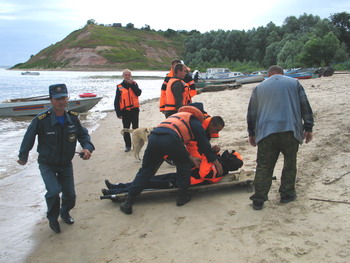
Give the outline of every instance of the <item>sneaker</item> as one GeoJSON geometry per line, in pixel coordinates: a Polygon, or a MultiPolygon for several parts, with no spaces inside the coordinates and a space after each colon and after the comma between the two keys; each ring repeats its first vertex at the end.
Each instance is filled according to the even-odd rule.
{"type": "Polygon", "coordinates": [[[289,195],[291,196],[286,196],[282,197],[281,195],[280,203],[288,203],[294,201],[296,199],[296,195],[289,195]]]}
{"type": "Polygon", "coordinates": [[[125,150],[125,152],[129,152],[131,149],[131,147],[126,147],[125,150]]]}
{"type": "Polygon", "coordinates": [[[253,201],[253,209],[256,210],[262,210],[264,203],[263,201],[253,201]]]}

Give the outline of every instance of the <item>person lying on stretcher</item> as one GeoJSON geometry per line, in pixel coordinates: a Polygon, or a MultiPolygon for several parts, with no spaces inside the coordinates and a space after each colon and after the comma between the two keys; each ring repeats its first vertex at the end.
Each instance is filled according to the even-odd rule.
{"type": "MultiPolygon", "coordinates": [[[[221,164],[223,168],[223,172],[222,176],[217,176],[217,172],[215,166],[211,163],[207,161],[206,157],[202,154],[199,167],[193,167],[192,169],[190,178],[191,182],[191,186],[196,185],[202,185],[214,183],[218,182],[226,175],[231,171],[237,170],[243,165],[243,161],[241,156],[238,152],[225,150],[220,156],[218,153],[218,159],[221,164]]],[[[162,189],[177,188],[176,181],[176,173],[166,173],[168,174],[157,175],[153,176],[145,189],[162,189]]],[[[109,180],[105,180],[105,183],[108,189],[101,189],[104,196],[108,195],[119,194],[128,192],[128,188],[131,184],[131,182],[127,183],[122,183],[114,184],[109,182],[109,180]]]]}

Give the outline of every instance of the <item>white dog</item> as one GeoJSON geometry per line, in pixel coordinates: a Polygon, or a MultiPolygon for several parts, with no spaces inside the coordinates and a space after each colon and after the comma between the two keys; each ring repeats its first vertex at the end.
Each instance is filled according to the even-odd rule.
{"type": "Polygon", "coordinates": [[[135,159],[140,161],[141,159],[139,155],[140,152],[144,144],[148,141],[148,137],[153,129],[154,128],[144,128],[130,129],[124,128],[120,131],[123,136],[125,132],[128,132],[132,134],[132,142],[134,155],[135,159]]]}

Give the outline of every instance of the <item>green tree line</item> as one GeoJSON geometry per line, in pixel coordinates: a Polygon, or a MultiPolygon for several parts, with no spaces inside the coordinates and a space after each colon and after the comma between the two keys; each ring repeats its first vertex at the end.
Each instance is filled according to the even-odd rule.
{"type": "Polygon", "coordinates": [[[276,26],[272,21],[264,27],[263,26],[246,31],[234,30],[228,31],[220,30],[207,32],[203,34],[197,31],[191,31],[184,40],[185,50],[185,62],[192,68],[196,68],[202,70],[209,67],[226,67],[239,69],[243,72],[245,68],[252,69],[266,68],[273,64],[277,64],[285,68],[304,67],[311,67],[332,66],[339,69],[350,69],[350,63],[349,59],[350,49],[350,14],[346,12],[332,14],[328,19],[322,19],[318,16],[304,14],[298,17],[290,16],[285,19],[282,26],[276,26]]]}

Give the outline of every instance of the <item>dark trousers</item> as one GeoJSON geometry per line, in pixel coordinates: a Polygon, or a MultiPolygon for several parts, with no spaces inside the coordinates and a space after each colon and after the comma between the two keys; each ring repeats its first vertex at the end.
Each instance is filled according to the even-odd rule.
{"type": "Polygon", "coordinates": [[[134,197],[138,195],[141,191],[147,187],[149,180],[153,177],[164,160],[163,158],[166,154],[173,161],[176,167],[176,183],[179,189],[187,189],[190,184],[190,178],[192,163],[189,158],[189,154],[180,138],[174,134],[156,134],[152,133],[149,137],[148,143],[143,158],[142,165],[130,187],[129,188],[129,195],[134,197]]]}
{"type": "Polygon", "coordinates": [[[47,206],[47,219],[57,219],[59,215],[63,216],[69,213],[69,212],[75,205],[76,200],[76,196],[74,184],[73,169],[72,164],[63,167],[59,166],[55,166],[49,165],[43,163],[39,163],[39,167],[47,192],[45,195],[47,206]],[[60,193],[62,193],[62,205],[60,198],[60,193]]]}
{"type": "MultiPolygon", "coordinates": [[[[129,129],[132,123],[132,129],[135,129],[139,127],[139,109],[137,108],[138,109],[133,109],[130,111],[123,111],[122,119],[123,127],[123,128],[127,128],[129,129]]],[[[126,132],[124,134],[125,147],[131,147],[131,138],[130,133],[126,132]]]]}
{"type": "Polygon", "coordinates": [[[295,138],[292,132],[283,132],[269,135],[269,136],[259,141],[258,145],[257,162],[256,173],[254,181],[255,194],[249,198],[254,201],[264,201],[268,200],[268,195],[272,182],[273,172],[280,153],[282,153],[284,157],[284,163],[281,178],[281,184],[279,190],[281,197],[289,197],[295,195],[295,184],[297,169],[297,154],[299,147],[299,143],[295,138]]]}
{"type": "MultiPolygon", "coordinates": [[[[145,186],[144,189],[164,189],[177,188],[176,181],[176,173],[167,173],[169,174],[165,174],[152,176],[145,186]]],[[[132,184],[132,182],[128,182],[130,183],[119,183],[116,188],[108,190],[110,195],[111,194],[119,194],[128,192],[132,184]]]]}
{"type": "Polygon", "coordinates": [[[176,113],[178,112],[176,111],[165,111],[163,112],[166,118],[167,118],[176,113]]]}

